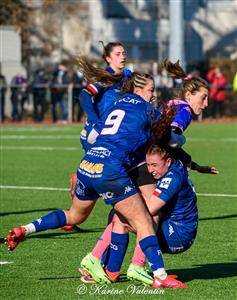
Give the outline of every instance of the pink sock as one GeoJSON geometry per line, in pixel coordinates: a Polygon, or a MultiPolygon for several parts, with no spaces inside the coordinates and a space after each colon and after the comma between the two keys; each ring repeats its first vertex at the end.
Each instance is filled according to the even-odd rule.
{"type": "Polygon", "coordinates": [[[144,267],[146,263],[146,258],[144,254],[139,245],[138,244],[135,248],[134,253],[132,259],[132,264],[137,265],[141,267],[144,267]]]}
{"type": "Polygon", "coordinates": [[[102,235],[99,239],[96,245],[92,251],[92,255],[96,257],[100,260],[101,260],[104,252],[109,246],[111,241],[111,236],[113,224],[112,221],[106,228],[102,235]]]}

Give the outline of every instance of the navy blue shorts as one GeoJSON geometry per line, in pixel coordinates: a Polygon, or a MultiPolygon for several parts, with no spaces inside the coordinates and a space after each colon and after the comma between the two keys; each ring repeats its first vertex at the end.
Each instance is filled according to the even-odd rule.
{"type": "Polygon", "coordinates": [[[161,221],[161,223],[157,231],[157,236],[161,250],[164,253],[168,253],[172,254],[179,253],[183,252],[190,248],[194,241],[196,236],[197,231],[197,227],[194,223],[193,226],[187,226],[184,224],[177,223],[170,219],[166,219],[168,220],[161,221]]]}
{"type": "MultiPolygon", "coordinates": [[[[81,200],[96,200],[100,197],[102,197],[106,204],[114,204],[124,199],[137,193],[137,189],[131,180],[126,171],[118,160],[115,160],[107,156],[105,160],[90,159],[92,158],[87,154],[81,162],[79,167],[77,171],[77,182],[75,192],[76,196],[81,200]]],[[[105,156],[109,153],[105,151],[105,156]]]]}

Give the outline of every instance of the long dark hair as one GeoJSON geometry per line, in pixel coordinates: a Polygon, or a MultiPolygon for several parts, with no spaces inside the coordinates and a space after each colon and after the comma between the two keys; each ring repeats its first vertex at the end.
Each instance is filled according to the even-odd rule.
{"type": "Polygon", "coordinates": [[[133,93],[135,88],[138,87],[142,88],[146,85],[148,80],[153,80],[152,76],[148,74],[143,74],[136,72],[133,73],[124,80],[124,75],[123,73],[119,74],[110,73],[100,68],[94,67],[85,56],[79,56],[78,59],[78,63],[80,68],[84,74],[85,78],[88,82],[94,83],[99,82],[106,86],[108,86],[121,82],[121,87],[120,92],[123,94],[129,92],[133,93]]]}
{"type": "Polygon", "coordinates": [[[168,59],[164,59],[158,63],[158,71],[161,72],[161,70],[165,69],[170,77],[177,79],[183,79],[182,85],[181,86],[177,94],[177,97],[184,99],[187,92],[189,92],[193,94],[201,89],[202,87],[208,90],[209,88],[208,82],[199,76],[189,76],[187,75],[179,64],[179,60],[175,63],[170,62],[168,59]]]}

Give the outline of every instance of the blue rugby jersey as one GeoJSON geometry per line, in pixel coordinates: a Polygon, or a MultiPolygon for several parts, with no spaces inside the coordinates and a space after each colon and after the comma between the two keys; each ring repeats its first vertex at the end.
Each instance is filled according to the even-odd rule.
{"type": "MultiPolygon", "coordinates": [[[[88,135],[93,127],[98,133],[102,125],[101,122],[101,118],[106,115],[107,112],[114,103],[115,99],[120,95],[121,82],[108,87],[104,87],[100,82],[95,84],[88,84],[87,87],[82,90],[79,97],[80,104],[87,116],[86,124],[81,134],[81,142],[85,151],[92,146],[88,143],[87,144],[87,139],[88,135]],[[94,125],[98,123],[95,127],[94,125]]],[[[114,71],[111,67],[107,67],[105,70],[110,73],[114,73],[114,71]]]]}
{"type": "Polygon", "coordinates": [[[190,123],[192,119],[192,115],[191,108],[187,101],[185,100],[177,99],[173,99],[175,100],[170,100],[166,103],[170,106],[175,106],[178,110],[176,115],[172,121],[171,126],[179,128],[183,133],[190,123]]]}
{"type": "Polygon", "coordinates": [[[190,226],[197,227],[198,219],[197,198],[191,181],[189,177],[186,169],[183,165],[181,161],[177,160],[172,163],[167,172],[163,177],[158,180],[156,189],[153,194],[167,203],[161,208],[162,218],[167,219],[169,218],[173,221],[182,224],[190,226]]]}
{"type": "Polygon", "coordinates": [[[99,135],[92,149],[98,147],[102,147],[110,151],[112,156],[117,158],[124,163],[127,162],[128,156],[141,146],[147,142],[151,134],[151,127],[153,106],[149,103],[139,96],[131,93],[127,93],[117,99],[115,103],[103,119],[101,130],[99,135]]]}

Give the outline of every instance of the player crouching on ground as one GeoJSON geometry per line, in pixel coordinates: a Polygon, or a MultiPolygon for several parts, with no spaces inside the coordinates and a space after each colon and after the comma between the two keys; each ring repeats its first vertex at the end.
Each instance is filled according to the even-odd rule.
{"type": "MultiPolygon", "coordinates": [[[[157,225],[157,237],[161,253],[166,253],[177,254],[186,251],[193,243],[197,233],[198,219],[197,198],[191,181],[189,178],[188,173],[181,161],[173,159],[169,153],[155,145],[153,145],[147,150],[146,159],[148,170],[154,177],[157,181],[157,186],[151,198],[146,202],[148,209],[157,225]]],[[[177,280],[174,275],[169,275],[159,270],[165,267],[158,264],[158,273],[162,274],[162,278],[156,275],[155,280],[144,270],[146,260],[141,248],[137,245],[132,259],[132,263],[129,267],[127,274],[128,278],[135,279],[147,284],[151,284],[154,287],[169,288],[174,288],[187,287],[177,280]]],[[[114,246],[110,248],[108,261],[104,269],[108,276],[113,279],[113,273],[118,275],[120,270],[125,253],[119,250],[124,247],[119,240],[119,236],[127,232],[128,227],[124,220],[116,215],[113,220],[113,226],[111,244],[114,246]]],[[[95,258],[90,252],[82,261],[82,267],[86,269],[93,278],[99,278],[99,270],[94,268],[91,262],[95,258]]]]}

